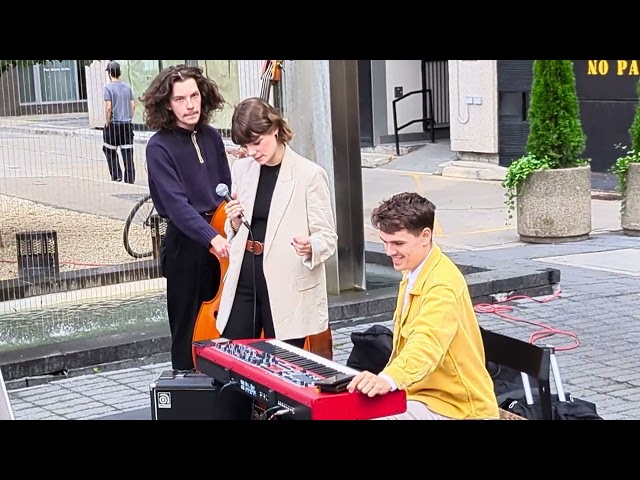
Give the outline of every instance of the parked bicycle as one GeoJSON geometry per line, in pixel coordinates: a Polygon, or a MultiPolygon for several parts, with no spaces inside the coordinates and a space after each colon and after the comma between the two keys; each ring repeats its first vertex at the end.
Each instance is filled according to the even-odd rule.
{"type": "Polygon", "coordinates": [[[124,246],[129,255],[137,259],[152,256],[153,252],[153,248],[152,229],[154,228],[153,221],[153,216],[158,214],[157,213],[150,194],[146,194],[134,205],[125,222],[123,237],[124,246]]]}

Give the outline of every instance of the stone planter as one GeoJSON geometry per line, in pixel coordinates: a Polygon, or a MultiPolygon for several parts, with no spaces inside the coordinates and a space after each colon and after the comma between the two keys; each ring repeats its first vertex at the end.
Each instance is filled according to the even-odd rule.
{"type": "Polygon", "coordinates": [[[627,184],[625,196],[625,206],[621,218],[621,225],[624,233],[631,236],[640,236],[640,163],[630,163],[627,173],[627,184]]]}
{"type": "Polygon", "coordinates": [[[516,200],[517,208],[517,231],[521,241],[529,243],[550,243],[580,241],[588,238],[592,229],[591,218],[591,169],[589,165],[573,168],[545,170],[533,172],[522,185],[518,188],[516,200]]]}

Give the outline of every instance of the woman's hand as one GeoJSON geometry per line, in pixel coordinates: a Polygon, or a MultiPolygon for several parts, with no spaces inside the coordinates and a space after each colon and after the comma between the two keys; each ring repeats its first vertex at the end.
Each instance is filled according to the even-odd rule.
{"type": "Polygon", "coordinates": [[[243,158],[247,156],[247,152],[244,148],[240,148],[226,147],[225,149],[227,153],[237,158],[243,158]]]}
{"type": "Polygon", "coordinates": [[[237,193],[233,192],[231,195],[232,200],[225,205],[225,212],[227,216],[231,222],[232,228],[236,231],[238,230],[242,222],[242,215],[244,210],[237,199],[237,193]]]}
{"type": "Polygon", "coordinates": [[[299,256],[310,256],[312,252],[311,240],[309,236],[304,238],[293,238],[292,245],[296,251],[299,256]]]}

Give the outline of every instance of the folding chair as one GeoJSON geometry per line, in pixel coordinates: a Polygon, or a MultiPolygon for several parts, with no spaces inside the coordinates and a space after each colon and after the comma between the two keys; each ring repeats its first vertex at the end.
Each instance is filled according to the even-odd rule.
{"type": "MultiPolygon", "coordinates": [[[[542,416],[543,420],[553,420],[552,400],[550,386],[550,369],[552,365],[552,355],[554,361],[553,349],[537,346],[524,341],[486,330],[480,327],[485,350],[485,361],[521,372],[524,389],[527,401],[530,405],[534,404],[529,380],[529,376],[536,379],[542,416]]],[[[554,362],[554,377],[557,371],[557,366],[554,362]]]]}

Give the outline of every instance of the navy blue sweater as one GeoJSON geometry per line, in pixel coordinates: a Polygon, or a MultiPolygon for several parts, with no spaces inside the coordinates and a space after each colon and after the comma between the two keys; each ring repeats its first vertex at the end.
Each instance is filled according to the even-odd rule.
{"type": "Polygon", "coordinates": [[[223,200],[214,192],[218,183],[224,183],[231,191],[231,175],[223,141],[218,131],[208,125],[195,133],[178,127],[174,131],[160,130],[151,137],[146,147],[146,156],[150,193],[158,214],[171,220],[179,230],[202,246],[208,248],[212,239],[221,232],[216,232],[202,214],[214,211],[223,200]]]}

